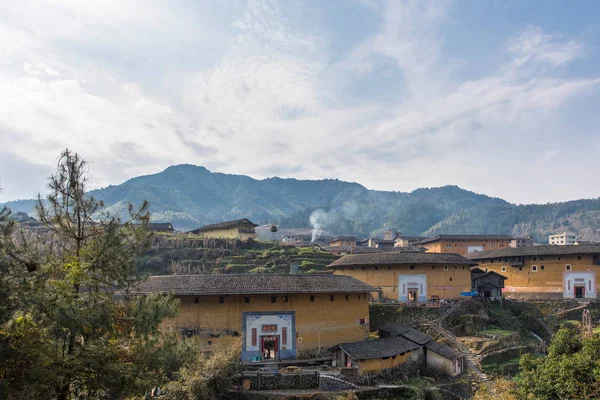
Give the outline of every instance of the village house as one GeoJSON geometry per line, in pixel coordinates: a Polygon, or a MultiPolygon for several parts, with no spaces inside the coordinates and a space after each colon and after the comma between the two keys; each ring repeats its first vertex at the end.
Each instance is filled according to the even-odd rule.
{"type": "Polygon", "coordinates": [[[422,332],[402,324],[392,323],[387,323],[378,328],[379,336],[382,338],[402,337],[418,345],[423,347],[423,355],[426,365],[430,368],[449,376],[455,377],[463,373],[464,361],[464,354],[442,343],[436,342],[429,336],[422,332]]]}
{"type": "Polygon", "coordinates": [[[504,296],[512,298],[542,298],[593,299],[597,298],[598,271],[600,267],[600,244],[589,244],[587,245],[557,245],[530,246],[518,248],[509,248],[470,253],[466,257],[478,263],[481,270],[486,271],[493,271],[506,277],[504,296]]]}
{"type": "Polygon", "coordinates": [[[168,223],[148,223],[147,228],[149,231],[159,233],[174,233],[175,231],[174,226],[173,228],[172,224],[167,222],[168,223]]]}
{"type": "Polygon", "coordinates": [[[200,235],[206,238],[229,239],[237,239],[242,240],[255,239],[256,237],[255,229],[258,225],[245,218],[224,222],[208,225],[206,225],[191,231],[188,233],[200,235]]]}
{"type": "Polygon", "coordinates": [[[330,239],[330,243],[329,246],[331,247],[346,246],[355,247],[356,245],[356,237],[354,236],[335,236],[330,239]]]}
{"type": "Polygon", "coordinates": [[[362,375],[369,373],[377,373],[383,370],[393,368],[410,361],[418,361],[422,358],[423,350],[421,346],[400,336],[383,339],[371,340],[339,344],[330,349],[332,357],[332,365],[337,367],[346,368],[356,368],[359,374],[362,375]]]}
{"type": "Polygon", "coordinates": [[[415,245],[419,242],[423,240],[427,239],[427,237],[413,236],[406,236],[400,235],[395,238],[395,242],[394,246],[397,247],[410,247],[415,245]]]}
{"type": "Polygon", "coordinates": [[[427,238],[420,241],[414,245],[426,248],[428,253],[454,253],[464,255],[471,252],[478,251],[501,249],[510,247],[510,243],[513,237],[504,235],[438,235],[435,237],[427,238]]]}
{"type": "Polygon", "coordinates": [[[295,359],[298,351],[333,346],[348,340],[363,340],[368,336],[369,316],[369,293],[378,290],[349,276],[286,274],[259,275],[254,274],[225,274],[221,275],[188,275],[152,276],[137,286],[131,293],[141,295],[158,292],[171,293],[180,300],[178,315],[163,321],[164,330],[180,333],[183,338],[198,336],[203,350],[208,350],[217,345],[226,345],[238,337],[242,337],[242,362],[253,362],[268,360],[284,360],[295,359]]]}
{"type": "Polygon", "coordinates": [[[577,242],[578,236],[574,233],[568,232],[564,232],[562,233],[548,236],[549,244],[552,245],[573,245],[577,242]]]}
{"type": "Polygon", "coordinates": [[[446,254],[411,252],[391,252],[347,255],[328,265],[336,275],[344,275],[351,276],[372,286],[380,288],[384,300],[388,301],[411,302],[424,302],[432,300],[449,299],[458,299],[462,291],[471,291],[471,279],[470,268],[478,263],[456,254],[446,254]]]}
{"type": "Polygon", "coordinates": [[[509,246],[513,248],[523,247],[528,246],[533,246],[534,244],[534,239],[530,236],[526,236],[524,237],[516,237],[511,240],[509,246]]]}
{"type": "Polygon", "coordinates": [[[506,277],[494,271],[489,270],[487,272],[479,268],[475,268],[471,270],[472,284],[472,290],[477,292],[480,297],[490,298],[498,300],[502,299],[502,290],[504,290],[506,277]]]}

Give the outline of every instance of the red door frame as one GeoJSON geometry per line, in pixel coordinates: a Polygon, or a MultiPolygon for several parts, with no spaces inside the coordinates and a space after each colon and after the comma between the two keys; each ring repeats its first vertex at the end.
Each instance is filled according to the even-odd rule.
{"type": "Polygon", "coordinates": [[[275,341],[274,348],[275,355],[274,359],[276,359],[279,352],[279,335],[261,335],[260,338],[260,348],[261,354],[264,354],[264,346],[265,338],[269,337],[274,337],[274,343],[275,341]]]}
{"type": "Polygon", "coordinates": [[[580,298],[585,298],[586,285],[584,284],[582,285],[578,284],[574,284],[573,288],[574,292],[574,298],[577,298],[576,292],[578,287],[582,288],[582,297],[580,298]]]}

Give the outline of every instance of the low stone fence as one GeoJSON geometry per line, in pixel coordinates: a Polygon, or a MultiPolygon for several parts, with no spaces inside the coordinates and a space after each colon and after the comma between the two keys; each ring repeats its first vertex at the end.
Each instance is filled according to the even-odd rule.
{"type": "Polygon", "coordinates": [[[249,381],[249,390],[287,390],[294,389],[298,390],[317,389],[319,388],[320,377],[318,372],[297,373],[291,374],[267,373],[259,372],[255,374],[244,374],[241,378],[241,385],[244,386],[244,381],[249,381]]]}

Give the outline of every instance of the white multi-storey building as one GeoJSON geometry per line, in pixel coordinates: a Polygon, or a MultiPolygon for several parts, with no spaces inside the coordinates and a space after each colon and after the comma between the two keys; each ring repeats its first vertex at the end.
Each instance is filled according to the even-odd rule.
{"type": "Polygon", "coordinates": [[[574,233],[566,232],[562,232],[564,233],[549,236],[549,244],[552,245],[574,245],[577,241],[577,235],[574,233]]]}

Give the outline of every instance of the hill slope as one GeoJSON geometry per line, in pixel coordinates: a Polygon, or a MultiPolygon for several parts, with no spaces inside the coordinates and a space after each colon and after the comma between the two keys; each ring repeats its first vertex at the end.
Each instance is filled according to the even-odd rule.
{"type": "MultiPolygon", "coordinates": [[[[171,166],[160,173],[131,179],[122,184],[92,191],[92,195],[104,201],[114,212],[123,213],[128,201],[138,205],[146,198],[150,203],[153,220],[173,222],[177,229],[192,229],[204,224],[243,217],[247,217],[259,224],[277,222],[283,227],[310,227],[309,217],[317,208],[325,211],[318,216],[323,228],[331,232],[356,234],[360,236],[376,235],[387,229],[394,229],[407,234],[431,235],[437,233],[473,233],[531,235],[544,242],[548,234],[568,229],[578,232],[586,239],[600,239],[600,199],[575,201],[542,205],[515,205],[500,199],[478,194],[453,186],[416,190],[410,193],[369,190],[359,184],[332,180],[315,181],[277,178],[258,180],[246,176],[213,173],[202,167],[189,165],[171,166]]],[[[16,211],[31,211],[33,202],[28,200],[6,203],[16,211]]]]}

